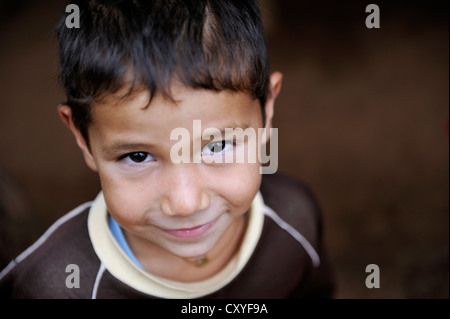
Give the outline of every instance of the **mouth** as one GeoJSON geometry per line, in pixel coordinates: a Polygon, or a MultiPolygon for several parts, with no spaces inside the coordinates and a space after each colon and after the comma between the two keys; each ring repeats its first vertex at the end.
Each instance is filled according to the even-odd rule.
{"type": "Polygon", "coordinates": [[[163,229],[164,232],[170,235],[179,239],[187,239],[185,240],[198,238],[200,237],[207,233],[209,229],[211,229],[218,220],[220,218],[216,218],[216,219],[208,223],[190,228],[174,229],[163,229]]]}

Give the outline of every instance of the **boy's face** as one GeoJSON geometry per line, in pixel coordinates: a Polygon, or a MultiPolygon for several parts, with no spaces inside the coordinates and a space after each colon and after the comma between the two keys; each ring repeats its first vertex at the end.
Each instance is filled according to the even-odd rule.
{"type": "MultiPolygon", "coordinates": [[[[181,257],[193,257],[205,255],[218,243],[227,230],[231,229],[243,218],[243,214],[248,210],[259,188],[261,179],[259,162],[229,163],[192,163],[173,163],[170,150],[178,143],[187,144],[192,156],[196,153],[195,144],[199,145],[200,156],[224,156],[237,148],[243,148],[248,152],[257,152],[252,145],[257,145],[250,138],[236,145],[228,141],[221,143],[226,137],[205,139],[193,128],[193,120],[201,120],[201,131],[213,127],[222,130],[226,128],[252,128],[257,132],[262,126],[261,104],[244,93],[219,92],[191,89],[181,86],[172,86],[172,93],[175,103],[157,94],[148,106],[148,94],[144,92],[125,100],[110,97],[91,109],[92,122],[88,128],[90,151],[76,128],[74,133],[90,167],[98,172],[109,213],[123,228],[132,247],[133,241],[157,246],[181,257]],[[189,133],[189,140],[183,140],[178,136],[171,140],[171,132],[177,128],[186,129],[189,133]]],[[[272,112],[269,111],[266,128],[270,126],[272,112]]],[[[255,135],[257,141],[266,140],[263,136],[255,135]]]]}

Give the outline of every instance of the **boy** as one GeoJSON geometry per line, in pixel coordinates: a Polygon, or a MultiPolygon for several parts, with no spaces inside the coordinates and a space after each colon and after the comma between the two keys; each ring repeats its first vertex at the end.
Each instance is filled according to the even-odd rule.
{"type": "Polygon", "coordinates": [[[331,297],[334,279],[321,240],[322,219],[316,201],[303,185],[289,178],[276,175],[260,175],[261,162],[249,160],[269,138],[275,99],[281,88],[281,73],[269,75],[263,31],[259,10],[254,1],[161,0],[111,1],[87,0],[75,3],[80,11],[80,28],[68,28],[65,22],[68,14],[62,16],[57,27],[61,81],[68,101],[58,107],[59,115],[72,132],[88,166],[99,174],[102,190],[94,201],[80,206],[61,218],[34,244],[9,264],[0,274],[0,292],[3,297],[24,298],[258,298],[331,297]],[[240,138],[204,133],[214,127],[220,132],[251,130],[259,133],[240,138]],[[176,144],[182,146],[183,160],[174,161],[176,144]],[[176,129],[189,133],[189,138],[180,140],[173,134],[176,129]],[[235,156],[240,149],[248,154],[247,161],[238,161],[235,156]],[[198,122],[205,131],[199,133],[194,127],[198,122]]]}

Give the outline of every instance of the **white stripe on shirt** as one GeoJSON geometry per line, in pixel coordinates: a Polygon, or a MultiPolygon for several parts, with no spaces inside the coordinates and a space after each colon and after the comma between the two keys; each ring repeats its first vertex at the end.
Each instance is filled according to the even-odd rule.
{"type": "Polygon", "coordinates": [[[106,269],[105,265],[101,262],[100,265],[95,281],[93,288],[91,299],[95,299],[97,298],[98,288],[100,283],[101,277],[102,279],[103,274],[106,269]]]}
{"type": "Polygon", "coordinates": [[[82,212],[88,207],[91,206],[92,202],[87,202],[72,210],[60,218],[49,227],[46,231],[40,238],[24,251],[16,258],[10,262],[7,266],[0,274],[0,280],[17,264],[24,260],[44,243],[59,227],[82,212]]]}
{"type": "Polygon", "coordinates": [[[265,204],[263,208],[263,213],[267,216],[271,218],[279,227],[286,231],[300,243],[310,257],[312,261],[314,267],[318,267],[320,264],[320,258],[318,254],[314,248],[304,236],[300,234],[297,230],[287,223],[272,209],[265,204]]]}

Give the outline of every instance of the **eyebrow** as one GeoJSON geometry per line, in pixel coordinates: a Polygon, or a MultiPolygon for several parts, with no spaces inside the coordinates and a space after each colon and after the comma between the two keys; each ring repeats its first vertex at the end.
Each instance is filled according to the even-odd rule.
{"type": "Polygon", "coordinates": [[[120,155],[124,153],[142,150],[147,150],[155,146],[151,144],[139,143],[129,143],[122,141],[115,141],[102,147],[102,151],[109,156],[115,156],[120,155]]]}
{"type": "Polygon", "coordinates": [[[250,127],[248,124],[229,123],[229,125],[228,125],[217,127],[213,125],[207,126],[203,126],[202,124],[202,130],[201,134],[203,135],[204,131],[209,129],[214,128],[218,129],[222,135],[223,136],[225,135],[226,129],[233,129],[231,130],[237,129],[241,129],[245,131],[246,129],[250,127]]]}
{"type": "MultiPolygon", "coordinates": [[[[229,123],[230,125],[223,126],[219,127],[216,127],[220,132],[224,134],[226,129],[237,129],[239,128],[244,130],[250,127],[249,126],[248,124],[240,123],[242,124],[236,123],[229,123]]],[[[211,125],[204,128],[205,129],[211,128],[216,126],[211,125]]]]}

